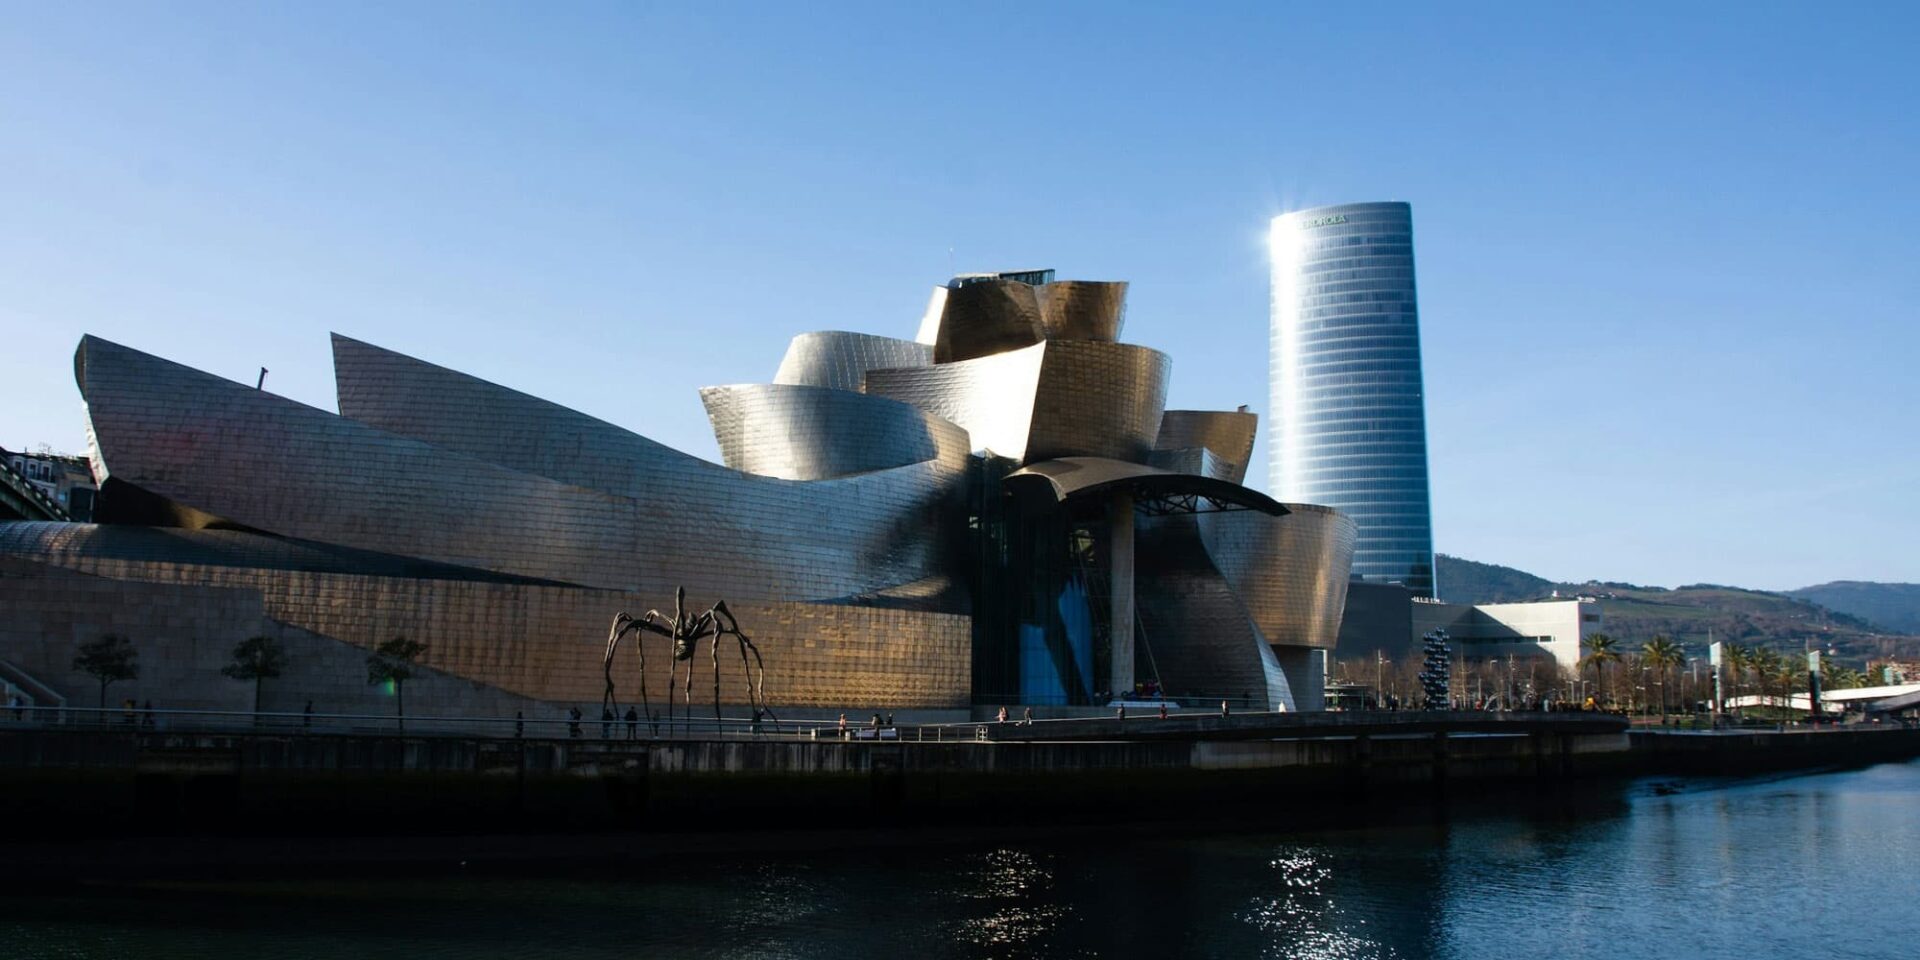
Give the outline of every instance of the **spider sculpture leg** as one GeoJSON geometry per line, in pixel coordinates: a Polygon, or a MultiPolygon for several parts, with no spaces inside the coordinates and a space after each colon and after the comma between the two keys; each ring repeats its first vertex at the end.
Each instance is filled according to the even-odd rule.
{"type": "Polygon", "coordinates": [[[761,705],[759,699],[755,694],[752,669],[747,655],[747,648],[744,635],[737,631],[729,631],[738,643],[736,645],[742,660],[743,672],[743,681],[748,697],[750,710],[757,715],[760,711],[761,705]]]}
{"type": "Polygon", "coordinates": [[[638,662],[639,688],[639,696],[642,710],[651,728],[652,716],[646,688],[646,663],[644,651],[645,643],[645,632],[635,632],[634,645],[638,662]]]}
{"type": "Polygon", "coordinates": [[[689,637],[689,655],[686,661],[686,671],[682,687],[682,714],[688,726],[688,732],[692,733],[691,718],[691,686],[693,678],[693,670],[692,653],[697,650],[699,634],[695,633],[689,637]]]}
{"type": "Polygon", "coordinates": [[[611,702],[615,702],[615,685],[612,670],[619,642],[632,618],[622,611],[613,619],[603,657],[603,670],[605,686],[603,692],[603,709],[611,702]]]}
{"type": "Polygon", "coordinates": [[[743,633],[736,630],[735,634],[743,648],[743,661],[747,652],[751,652],[755,667],[754,674],[754,695],[768,718],[774,718],[774,714],[764,692],[764,681],[765,677],[764,662],[756,645],[743,633]]]}
{"type": "MultiPolygon", "coordinates": [[[[638,661],[640,677],[640,702],[651,731],[657,734],[657,722],[652,712],[647,691],[646,663],[644,651],[646,634],[652,633],[671,638],[671,630],[660,622],[666,619],[656,610],[648,610],[642,617],[631,620],[634,633],[634,644],[638,661]]],[[[668,705],[671,706],[672,677],[670,669],[668,705]]],[[[673,663],[670,652],[669,667],[673,663]]]]}
{"type": "Polygon", "coordinates": [[[713,671],[713,703],[716,734],[722,731],[722,723],[720,699],[720,669],[718,651],[721,633],[717,626],[710,640],[710,652],[713,671]]]}
{"type": "Polygon", "coordinates": [[[725,632],[735,638],[743,664],[743,681],[746,686],[750,708],[757,712],[764,710],[767,717],[772,718],[772,711],[764,698],[764,666],[762,662],[757,679],[752,665],[748,659],[748,651],[752,651],[754,661],[761,661],[758,649],[739,627],[738,623],[722,600],[714,606],[715,623],[724,622],[725,632]]]}

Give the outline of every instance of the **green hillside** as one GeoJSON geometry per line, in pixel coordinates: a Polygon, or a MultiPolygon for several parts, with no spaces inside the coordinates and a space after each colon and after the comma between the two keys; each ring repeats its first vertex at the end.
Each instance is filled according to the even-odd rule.
{"type": "Polygon", "coordinates": [[[1436,572],[1443,598],[1453,602],[1505,602],[1542,599],[1553,595],[1594,597],[1600,601],[1607,632],[1631,646],[1663,633],[1691,647],[1703,647],[1709,637],[1784,651],[1801,651],[1810,640],[1857,664],[1868,659],[1920,656],[1920,636],[1905,634],[1799,596],[1704,583],[1672,589],[1611,582],[1557,583],[1510,568],[1441,555],[1436,557],[1436,572]]]}
{"type": "Polygon", "coordinates": [[[1443,600],[1460,603],[1485,603],[1529,601],[1549,597],[1559,585],[1546,579],[1509,567],[1476,562],[1438,553],[1435,558],[1439,597],[1443,600]]]}
{"type": "Polygon", "coordinates": [[[1837,581],[1788,591],[1788,595],[1811,601],[1831,609],[1858,617],[1890,631],[1920,635],[1920,584],[1837,581]]]}

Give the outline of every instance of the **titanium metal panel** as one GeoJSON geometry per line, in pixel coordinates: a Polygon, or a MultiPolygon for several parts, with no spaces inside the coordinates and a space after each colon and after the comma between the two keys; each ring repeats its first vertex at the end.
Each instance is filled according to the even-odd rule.
{"type": "Polygon", "coordinates": [[[1346,204],[1296,211],[1272,221],[1271,409],[1274,427],[1270,452],[1270,488],[1278,499],[1326,504],[1351,515],[1359,531],[1353,571],[1371,582],[1400,582],[1424,596],[1435,596],[1423,385],[1410,206],[1398,202],[1346,204]]]}
{"type": "Polygon", "coordinates": [[[1117,342],[1124,323],[1127,282],[1113,282],[1068,280],[1042,284],[1036,288],[1036,296],[1040,309],[1044,335],[1049,340],[1087,340],[1117,342]]]}
{"type": "Polygon", "coordinates": [[[948,290],[935,344],[935,362],[943,364],[989,356],[1034,345],[1046,338],[1040,305],[1034,287],[1019,281],[986,279],[948,290]]]}
{"type": "Polygon", "coordinates": [[[1148,459],[1148,464],[1159,469],[1205,477],[1234,483],[1235,465],[1217,456],[1210,450],[1203,447],[1191,447],[1176,449],[1157,449],[1151,452],[1148,459]]]}
{"type": "Polygon", "coordinates": [[[1033,418],[1033,402],[1042,366],[1044,346],[1035,346],[972,360],[922,367],[869,370],[866,377],[866,393],[906,402],[967,431],[974,450],[1014,459],[1023,458],[1033,418]]]}
{"type": "Polygon", "coordinates": [[[775,384],[805,385],[857,392],[863,389],[866,372],[871,369],[928,366],[934,362],[932,345],[867,334],[837,331],[803,333],[793,338],[773,380],[775,384]]]}
{"type": "Polygon", "coordinates": [[[1101,457],[1144,463],[1158,433],[1171,365],[1165,354],[1140,346],[1092,341],[1047,341],[1022,349],[925,368],[874,370],[867,375],[867,392],[907,402],[966,429],[976,449],[1024,462],[1079,456],[1101,457]]]}
{"type": "Polygon", "coordinates": [[[1245,473],[1250,460],[1257,430],[1258,416],[1252,412],[1227,411],[1166,410],[1163,415],[1155,446],[1159,451],[1204,446],[1230,468],[1225,478],[1235,483],[1245,483],[1245,473]]]}
{"type": "Polygon", "coordinates": [[[929,348],[929,358],[932,350],[938,341],[940,323],[945,311],[946,298],[950,288],[944,285],[940,285],[933,288],[917,329],[915,341],[929,348]]]}
{"type": "Polygon", "coordinates": [[[1331,649],[1336,646],[1355,543],[1355,524],[1340,512],[1320,505],[1287,503],[1288,516],[1276,517],[1251,511],[1218,512],[1197,514],[1201,537],[1212,560],[1270,644],[1331,649]]]}
{"type": "Polygon", "coordinates": [[[1156,350],[1127,344],[1086,341],[1052,341],[1045,345],[1042,369],[1033,405],[1033,423],[1025,454],[1030,461],[1072,456],[1092,456],[1144,463],[1159,431],[1171,370],[1170,357],[1156,350]]]}
{"type": "Polygon", "coordinates": [[[1139,628],[1169,696],[1200,698],[1264,698],[1268,704],[1299,708],[1272,649],[1244,605],[1217,568],[1200,540],[1195,514],[1140,519],[1137,536],[1135,601],[1139,628]]]}
{"type": "Polygon", "coordinates": [[[557,585],[554,581],[543,581],[326,544],[224,529],[188,529],[142,525],[57,522],[0,523],[0,556],[28,557],[43,562],[71,566],[74,558],[104,561],[147,562],[292,571],[343,573],[377,576],[557,585]]]}
{"type": "Polygon", "coordinates": [[[862,593],[923,579],[941,570],[965,464],[935,461],[816,484],[752,477],[702,461],[552,404],[392,353],[336,340],[344,407],[429,437],[415,440],[88,336],[75,356],[100,474],[252,529],[303,539],[540,579],[668,595],[676,584],[714,595],[810,600],[862,593]]]}
{"type": "Polygon", "coordinates": [[[908,404],[876,396],[812,386],[756,384],[707,387],[700,392],[727,467],[749,473],[792,480],[821,480],[935,460],[962,462],[970,449],[965,431],[908,404]]]}

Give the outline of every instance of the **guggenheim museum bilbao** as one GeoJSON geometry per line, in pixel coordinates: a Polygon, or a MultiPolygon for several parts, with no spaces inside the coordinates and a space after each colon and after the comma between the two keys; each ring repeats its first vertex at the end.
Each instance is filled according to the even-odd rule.
{"type": "MultiPolygon", "coordinates": [[[[340,335],[332,337],[337,415],[89,335],[74,355],[98,492],[92,523],[0,523],[0,657],[25,685],[92,705],[94,681],[71,666],[76,646],[113,631],[134,642],[142,672],[111,693],[174,708],[246,708],[255,689],[219,675],[237,641],[267,634],[288,651],[287,671],[264,687],[265,708],[340,710],[366,706],[365,654],[395,635],[423,642],[417,709],[524,709],[598,703],[603,692],[602,653],[614,614],[672,607],[676,587],[697,610],[724,599],[764,657],[766,698],[785,715],[854,710],[963,711],[1003,704],[1098,706],[1146,688],[1177,698],[1318,710],[1324,658],[1339,633],[1357,532],[1346,515],[1322,506],[1278,502],[1243,485],[1257,425],[1252,412],[1164,410],[1172,361],[1158,350],[1120,342],[1127,284],[1060,280],[1043,272],[961,276],[935,289],[914,340],[834,331],[795,336],[771,381],[701,390],[724,463],[711,463],[539,398],[340,335]]],[[[743,708],[742,685],[729,676],[721,705],[743,708]]],[[[665,671],[646,676],[652,703],[667,697],[665,671]]],[[[702,653],[694,704],[712,699],[702,653]]]]}

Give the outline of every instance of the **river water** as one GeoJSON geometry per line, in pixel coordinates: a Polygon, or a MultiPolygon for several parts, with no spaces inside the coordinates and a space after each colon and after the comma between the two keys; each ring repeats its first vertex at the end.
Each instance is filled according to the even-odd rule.
{"type": "Polygon", "coordinates": [[[1592,789],[1571,800],[1413,809],[1392,824],[1305,831],[1121,834],[995,844],[947,843],[756,857],[732,854],[605,868],[510,873],[144,883],[12,893],[0,900],[0,956],[40,958],[482,958],[871,957],[923,959],[984,957],[1637,958],[1920,957],[1920,762],[1771,780],[1645,781],[1592,789]]]}

